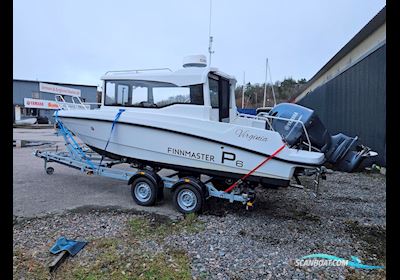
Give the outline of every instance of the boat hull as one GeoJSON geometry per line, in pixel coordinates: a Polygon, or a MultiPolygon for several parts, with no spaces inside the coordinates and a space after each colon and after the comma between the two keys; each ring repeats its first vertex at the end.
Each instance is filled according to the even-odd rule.
{"type": "MultiPolygon", "coordinates": [[[[178,170],[198,171],[204,174],[234,178],[238,178],[246,174],[266,159],[268,155],[233,145],[198,136],[187,134],[181,131],[164,129],[133,123],[116,123],[111,134],[112,121],[100,120],[71,117],[60,117],[65,126],[69,129],[86,144],[98,153],[117,158],[124,158],[153,164],[178,170]]],[[[293,175],[296,167],[301,165],[289,161],[272,159],[252,174],[251,180],[280,185],[285,185],[293,175]]]]}
{"type": "Polygon", "coordinates": [[[15,124],[22,125],[32,125],[36,123],[37,119],[38,118],[26,118],[28,119],[17,120],[16,119],[15,124]]]}

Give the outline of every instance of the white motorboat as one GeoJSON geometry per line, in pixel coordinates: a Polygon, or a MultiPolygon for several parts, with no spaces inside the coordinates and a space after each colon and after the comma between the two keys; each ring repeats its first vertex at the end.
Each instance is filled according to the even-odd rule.
{"type": "Polygon", "coordinates": [[[237,111],[234,91],[237,79],[213,67],[207,67],[204,56],[193,56],[186,59],[183,69],[174,72],[167,69],[120,71],[107,72],[102,78],[104,82],[101,108],[89,110],[84,106],[61,110],[57,111],[57,118],[89,147],[100,154],[131,163],[137,166],[150,166],[154,168],[166,168],[175,170],[183,174],[206,175],[222,180],[228,184],[246,175],[246,182],[268,186],[288,186],[291,178],[321,170],[321,166],[328,163],[335,169],[350,172],[355,170],[365,158],[377,155],[368,148],[357,144],[357,137],[351,137],[341,134],[331,136],[312,110],[295,104],[283,103],[277,105],[267,113],[262,113],[256,116],[240,114],[237,111]]]}
{"type": "Polygon", "coordinates": [[[37,118],[35,117],[30,117],[28,118],[21,119],[19,120],[15,120],[15,124],[20,125],[32,125],[36,123],[37,122],[37,118]]]}

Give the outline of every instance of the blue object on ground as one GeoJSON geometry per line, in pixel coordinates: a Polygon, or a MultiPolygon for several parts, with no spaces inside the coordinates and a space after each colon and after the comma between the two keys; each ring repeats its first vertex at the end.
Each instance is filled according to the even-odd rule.
{"type": "Polygon", "coordinates": [[[64,237],[60,237],[52,247],[50,250],[51,253],[56,254],[60,253],[62,251],[66,251],[72,256],[76,255],[87,243],[86,241],[81,241],[69,240],[64,237]]]}

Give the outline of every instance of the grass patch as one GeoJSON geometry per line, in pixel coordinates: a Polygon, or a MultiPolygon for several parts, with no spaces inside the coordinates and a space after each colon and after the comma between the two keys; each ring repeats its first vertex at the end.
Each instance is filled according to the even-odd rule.
{"type": "Polygon", "coordinates": [[[93,240],[85,248],[86,254],[79,254],[73,258],[69,257],[57,270],[52,276],[47,269],[47,263],[41,262],[21,250],[14,250],[14,279],[32,279],[95,280],[111,279],[118,280],[138,279],[142,280],[169,279],[173,279],[182,280],[191,279],[190,259],[185,251],[172,249],[166,251],[161,253],[153,254],[137,250],[135,247],[130,247],[130,243],[116,239],[106,238],[93,240]]]}
{"type": "MultiPolygon", "coordinates": [[[[165,254],[159,254],[152,258],[148,262],[144,263],[143,272],[139,274],[139,279],[187,279],[191,279],[190,261],[188,257],[184,251],[174,250],[175,251],[170,251],[165,254]]],[[[148,256],[146,260],[149,260],[148,256]]]]}
{"type": "Polygon", "coordinates": [[[371,256],[375,256],[379,259],[386,259],[386,229],[380,226],[364,225],[360,224],[358,221],[348,220],[345,223],[347,227],[347,231],[357,240],[359,240],[365,243],[365,247],[364,245],[363,248],[367,254],[371,256]]]}
{"type": "Polygon", "coordinates": [[[186,232],[192,233],[196,233],[204,230],[205,228],[205,226],[203,222],[199,221],[197,216],[193,213],[186,215],[184,219],[180,221],[177,225],[178,229],[188,231],[186,232]]]}
{"type": "Polygon", "coordinates": [[[27,279],[48,279],[50,275],[46,267],[27,253],[20,249],[13,249],[13,279],[23,279],[24,275],[28,274],[31,276],[27,279]]]}
{"type": "MultiPolygon", "coordinates": [[[[360,224],[358,221],[348,220],[345,223],[348,231],[352,236],[355,241],[361,243],[362,252],[365,264],[366,263],[372,265],[386,266],[386,229],[380,226],[364,225],[360,224]]],[[[372,275],[373,279],[385,279],[386,269],[382,269],[376,270],[370,272],[369,275],[372,275]]],[[[361,272],[355,271],[349,271],[345,279],[357,279],[358,275],[361,272]]]]}
{"type": "Polygon", "coordinates": [[[345,279],[348,280],[370,279],[379,280],[385,280],[386,278],[386,274],[385,270],[378,270],[368,271],[352,269],[347,269],[345,276],[345,279]]]}
{"type": "MultiPolygon", "coordinates": [[[[182,280],[191,279],[190,261],[185,251],[173,250],[153,255],[146,253],[134,251],[123,254],[116,249],[120,245],[116,239],[102,239],[96,241],[95,245],[92,249],[98,253],[94,262],[89,265],[74,265],[70,263],[64,267],[57,273],[60,277],[60,279],[97,280],[113,279],[117,280],[138,279],[148,280],[153,279],[180,279],[182,280]]],[[[130,246],[126,244],[123,246],[130,246]]]]}
{"type": "Polygon", "coordinates": [[[102,239],[95,240],[91,243],[93,244],[98,248],[108,248],[115,249],[118,244],[118,241],[116,239],[108,238],[104,238],[102,239]]]}
{"type": "Polygon", "coordinates": [[[54,273],[50,274],[48,268],[49,260],[39,260],[29,252],[15,249],[13,261],[14,279],[40,279],[91,280],[114,279],[118,280],[137,279],[149,280],[154,279],[191,279],[190,259],[185,251],[168,248],[158,254],[143,251],[134,240],[151,239],[159,241],[169,235],[183,232],[194,233],[204,230],[204,224],[198,220],[196,215],[192,214],[177,222],[159,217],[140,217],[132,219],[128,222],[129,231],[132,238],[102,238],[90,240],[81,253],[74,257],[68,257],[54,273]]]}
{"type": "Polygon", "coordinates": [[[186,215],[184,219],[177,222],[167,219],[162,220],[154,218],[139,217],[132,219],[128,222],[130,232],[134,238],[139,239],[162,239],[169,235],[185,231],[189,233],[196,233],[202,231],[205,227],[203,223],[196,218],[198,217],[194,214],[186,215]]]}

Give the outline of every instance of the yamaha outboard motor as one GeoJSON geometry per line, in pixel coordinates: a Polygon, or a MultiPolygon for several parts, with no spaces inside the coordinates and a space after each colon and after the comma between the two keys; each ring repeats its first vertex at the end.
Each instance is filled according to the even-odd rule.
{"type": "Polygon", "coordinates": [[[313,110],[296,104],[288,103],[281,103],[273,108],[268,115],[274,117],[285,118],[285,120],[272,118],[266,124],[268,130],[271,125],[274,131],[278,131],[290,147],[300,147],[310,142],[312,147],[316,148],[321,152],[325,154],[326,161],[333,165],[333,169],[346,172],[351,172],[358,168],[362,161],[366,158],[378,155],[369,148],[358,144],[358,137],[350,137],[340,133],[332,137],[313,110]],[[304,124],[304,130],[302,124],[304,124]]]}

